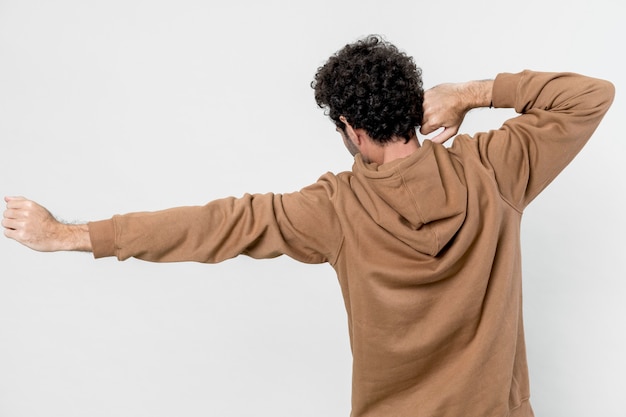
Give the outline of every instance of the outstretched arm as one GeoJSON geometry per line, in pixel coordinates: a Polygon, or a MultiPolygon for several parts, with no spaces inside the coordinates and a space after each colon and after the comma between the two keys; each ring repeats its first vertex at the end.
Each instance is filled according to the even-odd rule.
{"type": "Polygon", "coordinates": [[[467,112],[474,108],[491,106],[492,98],[493,80],[483,80],[460,83],[449,83],[436,86],[425,92],[423,107],[424,113],[420,132],[425,135],[432,133],[441,128],[444,129],[437,135],[430,140],[437,143],[443,143],[457,134],[460,126],[467,112]]]}
{"type": "Polygon", "coordinates": [[[212,201],[202,206],[176,207],[160,211],[131,213],[85,224],[66,224],[57,220],[43,206],[22,197],[4,197],[7,205],[2,222],[6,236],[37,251],[91,251],[97,257],[116,256],[120,261],[131,257],[154,262],[180,262],[189,261],[216,263],[242,254],[255,258],[271,258],[281,255],[287,255],[301,262],[312,263],[334,262],[343,240],[343,233],[330,196],[337,178],[328,173],[317,182],[297,192],[286,194],[246,194],[240,198],[230,197],[212,201]]]}
{"type": "Polygon", "coordinates": [[[6,207],[3,217],[2,224],[5,236],[15,240],[34,250],[45,252],[60,251],[92,251],[88,226],[84,224],[65,224],[55,219],[48,210],[35,202],[22,197],[5,197],[6,207]]]}

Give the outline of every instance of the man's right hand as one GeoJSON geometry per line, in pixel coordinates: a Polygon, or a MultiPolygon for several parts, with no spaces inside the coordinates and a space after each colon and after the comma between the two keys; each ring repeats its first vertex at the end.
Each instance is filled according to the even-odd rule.
{"type": "Polygon", "coordinates": [[[76,250],[87,251],[91,250],[91,243],[89,237],[89,230],[87,224],[71,225],[62,223],[55,219],[48,210],[36,203],[23,197],[5,197],[6,207],[3,216],[2,224],[5,236],[14,240],[34,250],[45,252],[65,250],[76,250]]]}

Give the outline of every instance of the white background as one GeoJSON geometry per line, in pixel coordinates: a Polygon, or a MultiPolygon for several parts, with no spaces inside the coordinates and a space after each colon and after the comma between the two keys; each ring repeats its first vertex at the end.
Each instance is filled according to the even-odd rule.
{"type": "MultiPolygon", "coordinates": [[[[331,124],[315,104],[310,84],[317,67],[343,45],[369,33],[380,33],[413,56],[424,72],[425,87],[448,81],[491,78],[500,72],[526,69],[579,72],[613,81],[617,88],[617,100],[589,144],[559,178],[527,209],[523,229],[526,325],[534,407],[538,417],[625,417],[626,290],[624,197],[626,173],[624,133],[624,8],[618,1],[444,1],[293,1],[107,0],[0,0],[0,195],[24,195],[40,202],[66,221],[105,219],[116,213],[204,203],[215,198],[247,192],[291,192],[315,181],[323,172],[348,170],[353,162],[331,124]]],[[[0,417],[199,416],[348,416],[351,362],[344,309],[338,285],[331,267],[302,265],[286,258],[259,262],[242,257],[217,265],[181,264],[156,265],[137,261],[95,260],[81,253],[40,254],[2,237],[0,247],[0,417]]],[[[469,133],[497,127],[510,113],[498,109],[472,111],[461,130],[469,133]]]]}

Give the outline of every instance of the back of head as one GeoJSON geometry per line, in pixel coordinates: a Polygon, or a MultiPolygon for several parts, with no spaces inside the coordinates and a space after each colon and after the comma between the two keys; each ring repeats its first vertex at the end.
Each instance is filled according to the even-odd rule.
{"type": "Polygon", "coordinates": [[[318,105],[323,108],[340,130],[346,127],[339,117],[343,115],[352,127],[364,129],[374,141],[383,144],[395,137],[402,137],[407,141],[415,135],[415,129],[420,125],[422,118],[423,89],[420,69],[416,67],[413,59],[379,36],[371,35],[354,43],[347,45],[335,54],[317,71],[312,86],[315,91],[315,98],[318,105]]]}

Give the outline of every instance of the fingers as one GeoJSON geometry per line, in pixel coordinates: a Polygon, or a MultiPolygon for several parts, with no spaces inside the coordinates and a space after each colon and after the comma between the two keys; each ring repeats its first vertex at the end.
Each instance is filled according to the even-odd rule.
{"type": "Polygon", "coordinates": [[[420,128],[420,133],[425,136],[433,134],[435,135],[429,138],[432,142],[439,143],[443,143],[445,142],[457,134],[459,130],[459,126],[457,125],[450,126],[440,125],[425,125],[420,128]]]}
{"type": "MultiPolygon", "coordinates": [[[[20,213],[17,211],[13,209],[8,209],[4,211],[3,216],[3,220],[16,220],[18,217],[20,213]]],[[[3,224],[4,226],[4,221],[3,224]]]]}
{"type": "Polygon", "coordinates": [[[6,228],[4,230],[4,235],[8,238],[12,239],[17,240],[17,233],[14,229],[6,228]]]}
{"type": "Polygon", "coordinates": [[[423,122],[423,124],[421,125],[419,130],[422,135],[428,135],[436,131],[439,127],[434,126],[430,124],[427,122],[423,122]]]}
{"type": "Polygon", "coordinates": [[[450,123],[435,114],[430,114],[425,111],[422,123],[420,127],[420,133],[424,135],[429,135],[435,132],[440,129],[450,128],[450,123]]]}
{"type": "Polygon", "coordinates": [[[13,209],[6,209],[3,214],[3,218],[1,223],[4,230],[4,235],[9,238],[15,239],[17,234],[17,230],[19,229],[21,224],[17,219],[18,213],[13,209]]]}
{"type": "Polygon", "coordinates": [[[6,207],[9,208],[17,208],[21,206],[26,202],[27,202],[31,201],[23,197],[19,196],[5,196],[4,199],[6,203],[6,207]]]}
{"type": "Polygon", "coordinates": [[[15,219],[17,214],[15,210],[8,208],[9,202],[9,197],[5,197],[5,201],[7,202],[7,209],[3,213],[3,218],[1,224],[4,229],[4,233],[6,237],[12,238],[13,233],[18,226],[15,219]]]}
{"type": "Polygon", "coordinates": [[[431,139],[432,142],[437,143],[443,144],[444,143],[451,138],[455,136],[458,131],[458,127],[447,127],[449,128],[444,128],[440,133],[433,137],[431,139]]]}
{"type": "Polygon", "coordinates": [[[463,119],[463,117],[456,114],[449,114],[444,118],[438,116],[440,115],[427,115],[426,112],[423,120],[423,124],[420,128],[420,133],[425,136],[435,134],[430,140],[437,143],[443,143],[457,134],[463,119]]]}
{"type": "Polygon", "coordinates": [[[27,199],[23,197],[5,197],[6,204],[6,208],[4,216],[12,218],[25,218],[31,215],[42,214],[49,214],[46,209],[35,202],[31,200],[27,199]]]}
{"type": "Polygon", "coordinates": [[[25,200],[25,198],[21,196],[5,196],[4,198],[5,202],[9,203],[10,201],[14,201],[25,200]]]}
{"type": "MultiPolygon", "coordinates": [[[[9,227],[4,227],[4,235],[8,238],[13,239],[19,241],[19,236],[20,232],[18,229],[9,227]]],[[[3,224],[4,226],[4,221],[3,224]]]]}
{"type": "Polygon", "coordinates": [[[29,212],[28,207],[35,203],[22,197],[4,197],[6,204],[6,209],[3,213],[2,225],[5,229],[5,236],[14,238],[15,233],[12,232],[20,229],[23,225],[23,221],[21,221],[29,216],[29,212]]]}

